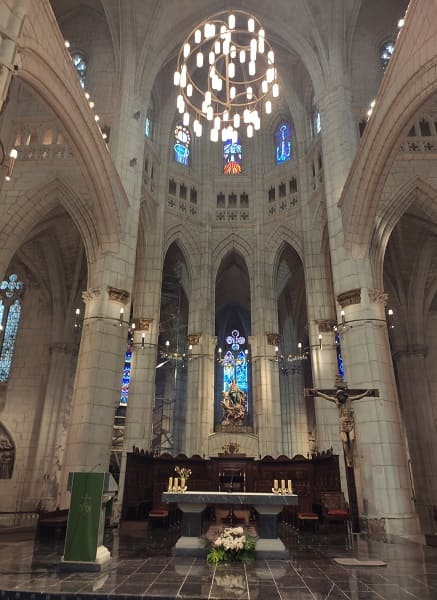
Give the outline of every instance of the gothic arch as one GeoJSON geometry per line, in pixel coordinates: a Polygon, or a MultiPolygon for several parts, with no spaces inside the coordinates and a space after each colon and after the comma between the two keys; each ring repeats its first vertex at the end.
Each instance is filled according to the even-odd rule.
{"type": "MultiPolygon", "coordinates": [[[[386,179],[399,151],[399,147],[418,111],[437,90],[437,81],[434,75],[437,65],[432,34],[425,39],[419,33],[422,22],[420,16],[411,15],[410,19],[415,27],[405,27],[397,38],[396,51],[391,59],[378,95],[383,100],[378,104],[378,98],[371,118],[366,127],[354,165],[346,183],[339,203],[342,213],[346,247],[357,256],[365,256],[370,248],[373,228],[386,179]],[[417,62],[408,49],[416,45],[411,39],[421,39],[422,46],[418,49],[425,58],[417,71],[417,62]]],[[[408,12],[416,13],[420,10],[418,2],[410,4],[408,12]]]]}
{"type": "Polygon", "coordinates": [[[374,229],[370,245],[370,257],[374,272],[376,285],[379,289],[383,289],[383,266],[385,253],[390,236],[401,217],[412,204],[417,204],[421,211],[425,213],[432,223],[437,224],[437,210],[434,205],[437,199],[437,190],[430,184],[419,177],[415,176],[394,193],[384,209],[378,216],[378,227],[374,229]]]}
{"type": "Polygon", "coordinates": [[[27,192],[17,199],[11,207],[3,228],[0,232],[0,247],[4,248],[0,255],[1,259],[0,266],[4,269],[9,263],[13,255],[22,245],[33,228],[41,222],[50,210],[60,204],[70,216],[79,230],[86,251],[89,273],[90,273],[100,247],[99,234],[94,217],[86,204],[66,182],[56,178],[35,191],[27,192]]]}
{"type": "Polygon", "coordinates": [[[212,254],[211,269],[214,281],[215,281],[221,264],[226,255],[233,251],[237,252],[243,259],[247,267],[250,279],[252,279],[253,271],[253,261],[251,257],[253,256],[253,248],[242,237],[235,233],[231,233],[218,244],[213,250],[212,254]]]}
{"type": "Polygon", "coordinates": [[[70,60],[64,60],[67,50],[51,15],[43,18],[30,14],[35,10],[50,10],[48,4],[35,4],[24,22],[19,66],[16,75],[31,87],[56,115],[75,149],[75,155],[90,191],[101,233],[101,240],[107,250],[117,251],[129,202],[116,169],[94,120],[83,92],[78,83],[76,74],[70,60]],[[47,23],[53,23],[51,31],[46,30],[47,23]]]}
{"type": "Polygon", "coordinates": [[[194,271],[194,266],[196,263],[196,257],[200,255],[200,252],[197,244],[194,238],[191,234],[188,228],[181,224],[177,224],[166,231],[164,244],[163,245],[163,257],[165,255],[172,244],[176,243],[181,251],[187,264],[187,268],[191,279],[194,271]]]}

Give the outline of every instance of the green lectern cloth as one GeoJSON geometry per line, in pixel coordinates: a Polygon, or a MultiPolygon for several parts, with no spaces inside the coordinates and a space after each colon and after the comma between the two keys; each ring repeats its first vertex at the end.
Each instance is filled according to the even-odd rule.
{"type": "Polygon", "coordinates": [[[71,497],[64,552],[64,561],[95,561],[97,548],[104,481],[104,473],[83,473],[77,472],[72,475],[71,497]]]}

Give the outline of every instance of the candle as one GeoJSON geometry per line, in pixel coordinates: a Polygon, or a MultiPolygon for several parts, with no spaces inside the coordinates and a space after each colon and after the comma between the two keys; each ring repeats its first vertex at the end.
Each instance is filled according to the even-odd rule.
{"type": "Polygon", "coordinates": [[[182,477],[181,480],[181,484],[180,486],[182,491],[184,490],[185,486],[185,478],[182,477]]]}
{"type": "Polygon", "coordinates": [[[285,480],[281,480],[281,489],[284,490],[285,490],[285,480]]]}
{"type": "Polygon", "coordinates": [[[168,484],[168,491],[171,491],[173,483],[173,477],[169,477],[168,484]]]}
{"type": "Polygon", "coordinates": [[[178,479],[176,476],[173,480],[173,489],[177,490],[178,488],[178,479]]]}
{"type": "Polygon", "coordinates": [[[292,484],[291,480],[288,480],[288,493],[292,493],[292,484]]]}
{"type": "Polygon", "coordinates": [[[278,480],[276,479],[274,479],[274,489],[278,489],[278,480]]]}

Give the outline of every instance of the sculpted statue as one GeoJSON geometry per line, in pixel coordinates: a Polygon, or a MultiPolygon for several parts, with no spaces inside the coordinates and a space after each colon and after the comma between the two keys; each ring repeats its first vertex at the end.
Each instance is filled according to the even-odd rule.
{"type": "Polygon", "coordinates": [[[223,408],[225,413],[222,422],[223,426],[231,423],[238,424],[242,423],[246,414],[247,406],[247,400],[245,392],[239,389],[234,379],[230,385],[228,391],[222,392],[223,398],[221,405],[223,408]]]}

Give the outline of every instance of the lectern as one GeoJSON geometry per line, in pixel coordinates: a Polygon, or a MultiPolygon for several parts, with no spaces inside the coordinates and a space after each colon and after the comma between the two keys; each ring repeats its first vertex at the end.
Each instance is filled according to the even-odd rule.
{"type": "Polygon", "coordinates": [[[117,484],[110,473],[80,472],[69,473],[68,484],[68,490],[72,492],[68,517],[66,537],[63,556],[59,567],[64,570],[75,570],[98,571],[107,566],[111,558],[110,552],[103,544],[103,536],[107,506],[116,494],[117,484]]]}

